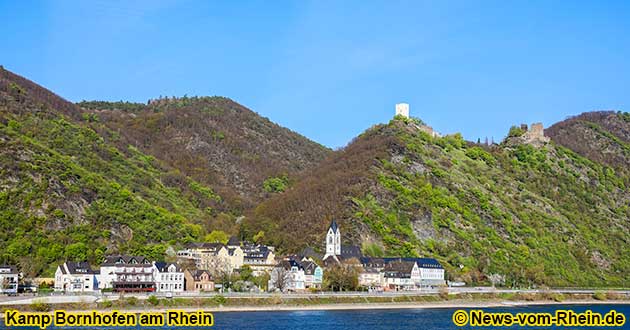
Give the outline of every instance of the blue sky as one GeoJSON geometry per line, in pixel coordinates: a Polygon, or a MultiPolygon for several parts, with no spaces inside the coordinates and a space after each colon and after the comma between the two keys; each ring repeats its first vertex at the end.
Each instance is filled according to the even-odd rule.
{"type": "Polygon", "coordinates": [[[225,95],[278,123],[330,147],[341,147],[371,125],[391,119],[395,102],[410,102],[411,113],[443,133],[461,132],[469,141],[488,136],[500,141],[512,124],[540,121],[547,125],[582,112],[602,109],[629,110],[630,99],[630,2],[618,1],[192,1],[0,1],[0,64],[45,86],[70,100],[125,100],[142,102],[161,95],[225,95]]]}

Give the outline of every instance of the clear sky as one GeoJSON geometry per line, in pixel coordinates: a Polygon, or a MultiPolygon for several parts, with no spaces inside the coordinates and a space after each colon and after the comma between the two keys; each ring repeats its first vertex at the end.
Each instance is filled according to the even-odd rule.
{"type": "Polygon", "coordinates": [[[278,123],[332,148],[343,146],[371,125],[391,119],[395,102],[409,102],[412,113],[443,133],[461,132],[469,141],[491,136],[500,141],[512,124],[542,121],[546,126],[573,114],[600,109],[630,110],[630,1],[407,1],[75,1],[0,1],[0,65],[43,85],[70,100],[125,100],[143,102],[161,95],[225,95],[278,123]]]}

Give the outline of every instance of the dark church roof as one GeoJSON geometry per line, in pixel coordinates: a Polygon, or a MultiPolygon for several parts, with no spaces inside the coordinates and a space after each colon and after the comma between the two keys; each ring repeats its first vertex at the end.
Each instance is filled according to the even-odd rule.
{"type": "Polygon", "coordinates": [[[240,240],[235,236],[231,236],[227,243],[228,246],[240,246],[241,244],[240,240]]]}
{"type": "Polygon", "coordinates": [[[333,232],[336,232],[338,229],[339,228],[335,220],[333,219],[331,223],[329,228],[333,230],[333,232]]]}
{"type": "Polygon", "coordinates": [[[362,253],[360,247],[352,245],[342,245],[341,248],[341,258],[344,259],[356,258],[359,259],[362,257],[362,253]]]}

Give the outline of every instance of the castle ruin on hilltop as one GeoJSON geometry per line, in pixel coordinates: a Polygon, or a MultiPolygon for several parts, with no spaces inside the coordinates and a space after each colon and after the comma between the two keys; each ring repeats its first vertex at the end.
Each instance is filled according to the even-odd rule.
{"type": "Polygon", "coordinates": [[[533,123],[529,128],[527,124],[521,124],[520,127],[521,135],[517,136],[508,137],[507,140],[508,143],[523,143],[532,145],[537,146],[541,146],[550,142],[550,138],[544,135],[544,128],[542,123],[538,122],[539,123],[533,123]]]}
{"type": "MultiPolygon", "coordinates": [[[[400,116],[404,118],[410,119],[409,110],[409,104],[405,103],[397,103],[395,106],[395,116],[400,116]]],[[[433,137],[441,137],[441,134],[433,130],[433,128],[425,124],[418,120],[416,124],[415,122],[417,128],[433,137]]]]}

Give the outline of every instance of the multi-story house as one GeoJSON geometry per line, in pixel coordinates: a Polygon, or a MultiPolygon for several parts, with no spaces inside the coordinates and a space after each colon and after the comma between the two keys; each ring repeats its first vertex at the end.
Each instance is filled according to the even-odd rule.
{"type": "Polygon", "coordinates": [[[88,262],[66,262],[63,264],[58,266],[55,275],[54,290],[68,293],[91,292],[97,291],[99,288],[97,278],[98,272],[94,272],[88,262]]]}
{"type": "Polygon", "coordinates": [[[154,262],[153,267],[156,291],[159,292],[184,292],[185,282],[184,273],[178,265],[174,263],[158,262],[154,262]]]}
{"type": "Polygon", "coordinates": [[[144,257],[138,256],[116,255],[116,256],[107,256],[101,267],[99,281],[101,288],[112,289],[119,292],[139,292],[143,291],[147,292],[156,291],[153,264],[144,257]]]}
{"type": "Polygon", "coordinates": [[[416,262],[417,262],[420,272],[420,282],[417,284],[420,286],[440,286],[446,284],[445,277],[445,273],[444,269],[440,263],[436,259],[428,258],[418,258],[416,262]]]}
{"type": "Polygon", "coordinates": [[[18,288],[19,275],[15,266],[9,265],[0,265],[0,294],[5,294],[12,295],[17,294],[18,288]]]}
{"type": "Polygon", "coordinates": [[[252,270],[254,276],[258,276],[266,272],[271,272],[275,266],[276,262],[275,258],[274,249],[270,247],[264,245],[254,244],[246,244],[242,247],[244,256],[243,265],[249,266],[252,270]]]}
{"type": "Polygon", "coordinates": [[[184,249],[177,252],[178,259],[182,262],[192,262],[199,269],[203,269],[210,270],[220,268],[239,269],[243,264],[244,253],[240,246],[226,246],[220,243],[189,243],[184,249]]]}
{"type": "Polygon", "coordinates": [[[323,281],[323,269],[314,262],[310,260],[304,260],[299,262],[304,270],[304,275],[305,289],[321,289],[323,281]]]}
{"type": "Polygon", "coordinates": [[[368,286],[367,283],[376,279],[376,272],[378,271],[381,277],[380,281],[384,287],[386,286],[394,281],[391,276],[389,281],[385,280],[384,272],[387,265],[396,262],[408,262],[406,263],[414,262],[417,264],[419,275],[413,277],[414,285],[418,287],[425,286],[436,286],[445,285],[445,275],[443,267],[436,259],[428,258],[374,258],[364,257],[359,260],[365,270],[359,275],[359,280],[361,285],[368,286]]]}
{"type": "Polygon", "coordinates": [[[205,270],[184,270],[185,286],[185,291],[214,291],[215,285],[211,275],[209,271],[205,270]]]}
{"type": "Polygon", "coordinates": [[[414,261],[394,261],[387,263],[383,269],[384,282],[386,289],[399,291],[406,290],[414,290],[420,281],[420,271],[416,262],[414,261]]]}
{"type": "Polygon", "coordinates": [[[376,268],[372,267],[362,267],[358,277],[359,285],[371,289],[377,289],[383,287],[384,278],[384,274],[376,268]]]}
{"type": "Polygon", "coordinates": [[[305,274],[303,266],[296,260],[291,259],[282,261],[272,270],[268,286],[269,290],[272,291],[278,290],[284,292],[290,291],[293,292],[305,291],[305,274]]]}

